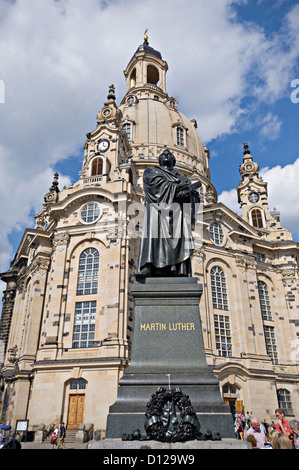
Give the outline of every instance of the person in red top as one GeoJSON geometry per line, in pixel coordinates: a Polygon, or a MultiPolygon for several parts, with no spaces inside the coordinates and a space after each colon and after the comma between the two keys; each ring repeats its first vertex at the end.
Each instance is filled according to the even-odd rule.
{"type": "Polygon", "coordinates": [[[278,419],[278,422],[276,426],[276,430],[280,433],[282,433],[286,435],[290,440],[293,447],[294,440],[293,435],[293,431],[289,426],[289,422],[285,417],[284,411],[283,410],[279,408],[275,410],[275,414],[278,419]]]}

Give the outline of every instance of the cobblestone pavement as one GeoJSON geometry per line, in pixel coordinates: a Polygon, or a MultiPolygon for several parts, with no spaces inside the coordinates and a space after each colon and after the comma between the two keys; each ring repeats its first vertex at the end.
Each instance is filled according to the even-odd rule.
{"type": "MultiPolygon", "coordinates": [[[[85,443],[66,442],[65,446],[65,450],[86,449],[93,449],[106,450],[111,449],[115,450],[128,449],[140,449],[143,445],[147,446],[151,449],[159,450],[163,449],[174,450],[176,449],[194,451],[201,449],[246,449],[251,448],[251,445],[245,441],[241,441],[234,439],[224,439],[220,441],[199,441],[195,440],[184,443],[179,442],[175,443],[163,443],[155,441],[147,441],[143,442],[139,441],[128,441],[124,442],[119,439],[103,439],[105,440],[97,441],[93,440],[85,443]]],[[[22,449],[44,449],[49,450],[53,448],[50,442],[37,443],[35,442],[21,442],[22,449]]]]}
{"type": "MultiPolygon", "coordinates": [[[[50,442],[37,443],[35,442],[21,442],[22,449],[44,449],[48,450],[53,448],[50,442]]],[[[70,442],[65,444],[65,450],[72,449],[88,449],[88,443],[75,443],[70,442]]],[[[55,450],[57,449],[52,449],[55,450]]]]}

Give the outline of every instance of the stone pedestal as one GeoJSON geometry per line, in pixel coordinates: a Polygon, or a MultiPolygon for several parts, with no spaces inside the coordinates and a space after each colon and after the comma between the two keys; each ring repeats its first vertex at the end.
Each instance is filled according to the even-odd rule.
{"type": "Polygon", "coordinates": [[[134,331],[131,362],[120,382],[117,400],[110,408],[107,420],[106,438],[119,438],[124,434],[128,434],[137,428],[145,434],[144,429],[146,406],[152,396],[159,387],[171,388],[180,387],[183,393],[189,395],[193,407],[197,414],[202,433],[209,428],[212,432],[219,432],[223,438],[234,438],[233,420],[228,406],[224,403],[220,393],[218,380],[213,374],[211,368],[207,365],[204,348],[199,308],[199,301],[202,294],[202,285],[198,284],[196,278],[181,278],[147,278],[142,282],[136,282],[132,287],[132,292],[135,302],[135,314],[134,331]]]}

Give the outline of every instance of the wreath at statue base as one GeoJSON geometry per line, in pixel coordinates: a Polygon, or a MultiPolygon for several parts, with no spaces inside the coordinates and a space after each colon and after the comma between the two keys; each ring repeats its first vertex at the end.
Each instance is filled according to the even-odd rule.
{"type": "Polygon", "coordinates": [[[151,395],[151,399],[147,404],[147,409],[145,414],[146,418],[144,426],[148,439],[156,440],[164,442],[183,442],[189,440],[195,439],[200,428],[200,424],[190,401],[189,396],[183,393],[179,387],[171,390],[160,387],[155,394],[151,395]],[[177,409],[179,412],[179,418],[177,415],[177,409]]]}

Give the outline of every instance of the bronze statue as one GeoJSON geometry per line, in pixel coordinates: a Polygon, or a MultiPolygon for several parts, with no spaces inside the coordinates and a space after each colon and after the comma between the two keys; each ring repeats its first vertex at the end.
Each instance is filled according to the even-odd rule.
{"type": "Polygon", "coordinates": [[[141,277],[176,276],[192,276],[190,258],[194,249],[194,244],[191,227],[195,220],[196,204],[200,204],[200,197],[196,189],[202,186],[200,182],[191,184],[189,179],[174,168],[176,161],[174,156],[167,148],[159,157],[160,166],[150,167],[144,171],[143,182],[146,202],[137,276],[141,277]]]}

